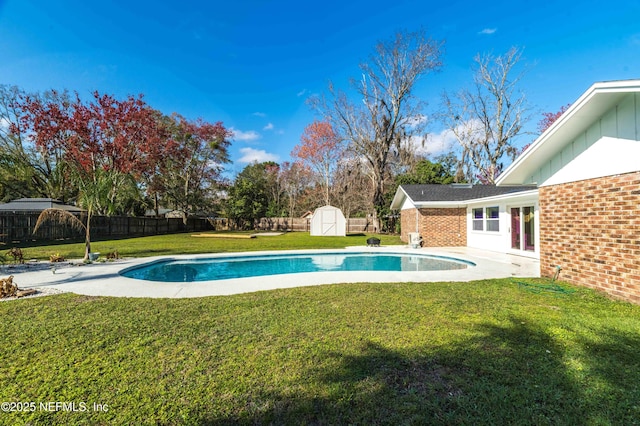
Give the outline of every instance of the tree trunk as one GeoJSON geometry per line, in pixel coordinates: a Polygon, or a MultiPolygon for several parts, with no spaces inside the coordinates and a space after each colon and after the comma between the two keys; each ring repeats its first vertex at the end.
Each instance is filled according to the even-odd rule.
{"type": "Polygon", "coordinates": [[[90,232],[90,226],[91,216],[90,209],[87,216],[87,220],[85,236],[85,253],[83,261],[88,261],[89,259],[89,255],[91,251],[90,232]]]}

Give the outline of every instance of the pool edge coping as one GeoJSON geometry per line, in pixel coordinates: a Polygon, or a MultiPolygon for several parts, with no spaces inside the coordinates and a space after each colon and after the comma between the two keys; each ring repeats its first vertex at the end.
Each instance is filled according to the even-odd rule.
{"type": "Polygon", "coordinates": [[[461,282],[515,276],[539,276],[539,261],[508,255],[465,248],[431,248],[413,249],[406,246],[373,247],[354,246],[341,249],[269,250],[265,251],[190,254],[127,259],[110,263],[96,263],[75,268],[68,268],[53,274],[49,271],[19,273],[16,279],[21,288],[47,287],[66,292],[98,296],[168,298],[218,296],[268,290],[315,285],[366,282],[461,282]],[[121,276],[119,272],[125,269],[169,258],[193,258],[222,257],[234,255],[245,255],[249,256],[284,253],[309,253],[338,252],[343,250],[365,252],[397,252],[451,257],[475,263],[476,267],[447,271],[405,272],[358,271],[352,272],[323,272],[299,273],[188,283],[169,283],[140,280],[121,276]]]}

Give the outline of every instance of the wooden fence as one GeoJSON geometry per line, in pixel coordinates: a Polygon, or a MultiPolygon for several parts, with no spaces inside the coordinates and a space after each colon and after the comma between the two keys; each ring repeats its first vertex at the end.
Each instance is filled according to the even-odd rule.
{"type": "MultiPolygon", "coordinates": [[[[199,232],[214,229],[208,219],[198,218],[188,218],[186,225],[181,218],[158,218],[115,216],[110,217],[104,216],[93,216],[91,222],[91,233],[92,239],[131,236],[143,236],[187,232],[199,232]]],[[[9,243],[41,240],[80,239],[84,238],[84,232],[70,227],[54,223],[44,223],[34,235],[33,230],[40,213],[3,212],[0,215],[0,242],[9,243]]]]}
{"type": "MultiPolygon", "coordinates": [[[[286,218],[281,217],[277,218],[262,218],[255,222],[255,229],[263,231],[300,231],[309,232],[311,220],[306,218],[286,218]]],[[[368,232],[374,232],[372,223],[366,218],[349,218],[347,221],[347,233],[368,232]]]]}
{"type": "MultiPolygon", "coordinates": [[[[236,229],[230,221],[225,218],[207,219],[203,218],[188,218],[186,225],[181,218],[158,218],[115,216],[93,216],[91,222],[91,239],[131,236],[141,236],[156,235],[186,232],[200,232],[210,230],[222,231],[236,229]]],[[[18,212],[0,212],[0,243],[17,243],[29,241],[49,241],[67,239],[84,239],[84,232],[67,226],[49,222],[40,227],[37,233],[32,233],[40,213],[18,212]]],[[[302,218],[281,218],[262,218],[254,222],[254,229],[261,231],[293,231],[310,232],[310,219],[302,218]]],[[[375,232],[372,222],[365,218],[349,218],[347,222],[347,233],[370,232],[375,232]]]]}

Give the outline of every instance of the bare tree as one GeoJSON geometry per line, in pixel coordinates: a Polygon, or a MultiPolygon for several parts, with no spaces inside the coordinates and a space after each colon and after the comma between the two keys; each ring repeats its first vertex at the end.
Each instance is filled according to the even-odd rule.
{"type": "Polygon", "coordinates": [[[352,155],[343,158],[337,165],[334,175],[334,182],[332,186],[332,198],[336,206],[341,209],[347,219],[357,213],[368,212],[368,205],[371,199],[371,187],[369,178],[367,176],[360,158],[356,158],[352,155]]]}
{"type": "Polygon", "coordinates": [[[494,184],[502,168],[502,162],[505,156],[512,161],[518,153],[518,149],[514,146],[514,140],[523,133],[523,127],[529,119],[529,110],[524,93],[518,91],[517,87],[523,75],[523,71],[513,76],[514,70],[521,58],[522,50],[514,47],[503,55],[496,56],[488,55],[478,55],[474,58],[475,64],[474,85],[471,90],[461,90],[451,98],[445,91],[443,95],[444,111],[441,118],[455,137],[462,150],[459,167],[463,170],[465,177],[471,181],[478,179],[484,183],[494,184]]]}
{"type": "Polygon", "coordinates": [[[291,219],[301,213],[299,206],[299,200],[303,195],[305,190],[309,187],[311,180],[311,171],[301,163],[295,162],[284,162],[280,167],[280,179],[283,190],[288,199],[288,215],[291,219]]]}
{"type": "Polygon", "coordinates": [[[423,111],[424,104],[415,100],[412,95],[412,91],[419,78],[441,67],[441,53],[444,43],[427,38],[423,31],[417,32],[398,32],[392,40],[378,43],[368,62],[361,63],[362,79],[352,80],[351,84],[360,99],[355,103],[346,93],[335,89],[333,85],[329,85],[330,99],[314,98],[310,102],[333,126],[347,142],[350,150],[364,159],[367,165],[372,187],[372,204],[375,213],[382,211],[385,203],[384,194],[389,164],[394,155],[400,156],[408,143],[417,137],[423,139],[425,122],[423,111]]]}

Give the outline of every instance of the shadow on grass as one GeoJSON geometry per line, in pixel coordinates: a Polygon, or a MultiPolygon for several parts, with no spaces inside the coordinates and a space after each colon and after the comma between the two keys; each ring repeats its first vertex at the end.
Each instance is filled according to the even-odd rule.
{"type": "Polygon", "coordinates": [[[551,336],[519,318],[512,318],[505,325],[483,324],[476,329],[473,338],[445,347],[426,347],[403,351],[390,350],[374,342],[363,343],[354,356],[331,352],[324,355],[337,363],[338,367],[329,371],[319,369],[308,372],[307,381],[318,384],[322,395],[300,395],[260,389],[239,398],[232,415],[207,415],[199,422],[204,425],[241,424],[567,424],[635,424],[640,416],[638,383],[640,379],[640,337],[611,330],[591,340],[584,338],[569,353],[555,343],[551,336]]]}

